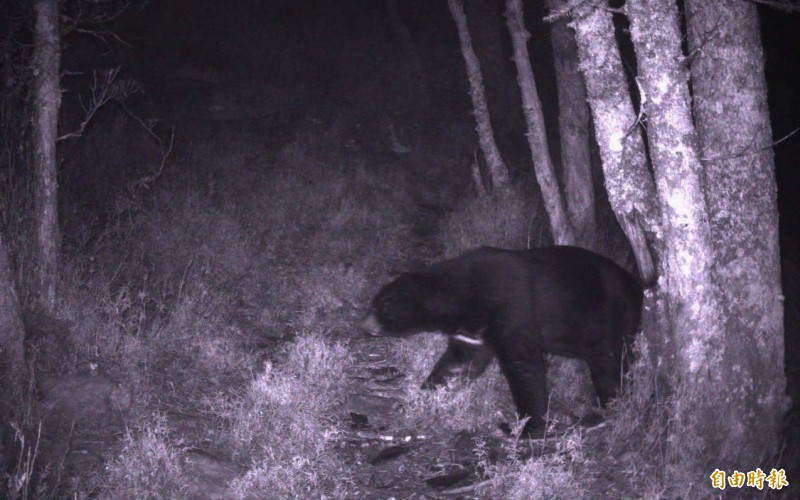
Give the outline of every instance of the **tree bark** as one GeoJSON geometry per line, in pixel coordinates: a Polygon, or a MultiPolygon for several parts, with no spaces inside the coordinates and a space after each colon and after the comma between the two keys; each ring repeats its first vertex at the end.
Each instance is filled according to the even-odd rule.
{"type": "Polygon", "coordinates": [[[502,158],[494,138],[490,117],[483,84],[483,78],[481,73],[480,64],[472,45],[463,6],[462,0],[448,0],[448,5],[457,27],[462,55],[464,59],[470,86],[470,94],[473,106],[473,112],[476,120],[479,142],[486,161],[494,189],[504,190],[509,186],[510,182],[508,170],[502,158]]]}
{"type": "MultiPolygon", "coordinates": [[[[551,25],[551,36],[558,93],[559,125],[564,191],[570,220],[575,231],[578,243],[586,248],[593,249],[596,245],[596,224],[594,187],[592,177],[590,149],[590,114],[585,86],[579,69],[578,56],[578,49],[573,35],[568,28],[566,20],[556,20],[551,25]]],[[[547,7],[555,12],[568,6],[568,0],[547,0],[547,7]]]]}
{"type": "Polygon", "coordinates": [[[57,197],[57,169],[56,148],[58,117],[61,101],[59,82],[60,48],[58,0],[37,0],[34,5],[36,15],[33,57],[33,84],[34,108],[32,140],[35,175],[35,214],[37,254],[35,284],[37,305],[45,313],[52,314],[55,310],[58,273],[59,235],[57,197]]]}
{"type": "MultiPolygon", "coordinates": [[[[648,168],[643,139],[629,93],[621,58],[615,37],[611,14],[601,5],[581,4],[572,11],[572,21],[570,25],[575,31],[581,69],[583,73],[597,141],[601,156],[606,188],[611,206],[632,247],[642,279],[645,284],[652,284],[656,278],[656,269],[648,245],[654,242],[652,237],[647,238],[645,233],[652,235],[658,234],[660,221],[656,200],[655,184],[648,168]]],[[[660,339],[652,338],[657,344],[660,339]]]]}
{"type": "Polygon", "coordinates": [[[514,59],[517,67],[518,81],[523,102],[523,109],[526,121],[528,141],[537,180],[541,190],[545,207],[549,217],[551,229],[555,243],[563,245],[575,245],[575,237],[558,184],[549,151],[542,110],[526,44],[531,34],[525,29],[521,0],[508,0],[506,15],[514,52],[514,59]]]}
{"type": "Polygon", "coordinates": [[[727,334],[721,353],[721,376],[727,396],[725,414],[735,415],[737,425],[726,428],[728,448],[722,449],[729,462],[744,467],[744,459],[757,463],[778,451],[782,418],[787,408],[783,354],[783,306],[781,300],[780,259],[778,236],[777,192],[772,148],[765,148],[772,140],[758,18],[755,4],[736,0],[721,0],[711,3],[701,0],[688,0],[686,6],[689,48],[693,55],[691,69],[694,98],[694,115],[699,139],[715,260],[714,275],[721,295],[727,334]]]}
{"type": "Polygon", "coordinates": [[[501,16],[503,0],[470,0],[464,4],[472,39],[477,55],[480,60],[490,114],[494,130],[500,134],[497,139],[502,152],[504,141],[510,135],[506,133],[517,124],[520,111],[518,98],[507,55],[503,45],[506,36],[505,25],[501,16]]]}
{"type": "Polygon", "coordinates": [[[729,395],[740,389],[731,386],[724,376],[727,371],[722,353],[726,338],[721,305],[712,280],[713,250],[709,220],[705,206],[702,177],[691,110],[687,70],[684,66],[677,6],[674,0],[636,0],[626,4],[626,11],[631,22],[631,35],[636,53],[648,122],[648,135],[662,217],[663,247],[662,264],[670,327],[676,350],[676,372],[672,384],[676,398],[674,420],[668,444],[678,463],[695,472],[710,467],[745,466],[729,462],[731,447],[739,446],[731,439],[731,426],[740,425],[729,395]]]}

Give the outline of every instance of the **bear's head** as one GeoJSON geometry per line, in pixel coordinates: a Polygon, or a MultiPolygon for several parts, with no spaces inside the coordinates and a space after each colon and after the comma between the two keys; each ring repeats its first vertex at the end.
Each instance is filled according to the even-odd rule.
{"type": "Polygon", "coordinates": [[[428,319],[422,300],[419,278],[409,273],[404,273],[393,281],[384,286],[372,300],[369,311],[361,324],[361,328],[366,334],[374,336],[390,336],[401,337],[410,335],[424,328],[428,319]]]}
{"type": "Polygon", "coordinates": [[[449,318],[458,313],[458,300],[448,289],[447,283],[443,281],[441,276],[419,273],[404,273],[383,287],[373,299],[369,310],[360,327],[367,335],[378,336],[406,337],[424,331],[441,331],[447,329],[449,318]]]}

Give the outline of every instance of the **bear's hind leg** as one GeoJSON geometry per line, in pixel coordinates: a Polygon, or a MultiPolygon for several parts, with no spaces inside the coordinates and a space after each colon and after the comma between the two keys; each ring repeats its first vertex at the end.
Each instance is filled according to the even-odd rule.
{"type": "Polygon", "coordinates": [[[609,400],[616,397],[620,383],[622,371],[622,367],[620,357],[607,352],[587,359],[595,389],[602,407],[606,407],[609,400]]]}
{"type": "Polygon", "coordinates": [[[449,339],[448,347],[435,365],[432,371],[422,386],[423,389],[432,389],[445,385],[449,379],[456,377],[465,377],[469,380],[474,380],[484,372],[494,357],[492,350],[486,346],[481,344],[468,343],[458,338],[454,337],[449,339]]]}

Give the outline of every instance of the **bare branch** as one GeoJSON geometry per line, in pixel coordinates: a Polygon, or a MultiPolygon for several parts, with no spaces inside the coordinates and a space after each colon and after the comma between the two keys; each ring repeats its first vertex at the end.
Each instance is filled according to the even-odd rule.
{"type": "Polygon", "coordinates": [[[562,19],[570,16],[575,9],[585,3],[589,3],[591,0],[577,0],[568,3],[564,8],[557,11],[552,12],[548,15],[542,19],[546,22],[555,22],[562,19]]]}
{"type": "MultiPolygon", "coordinates": [[[[108,71],[101,72],[101,76],[98,80],[98,73],[94,71],[90,102],[86,104],[81,97],[78,98],[85,115],[77,130],[61,136],[57,140],[62,140],[81,137],[87,126],[98,110],[113,100],[122,105],[126,112],[144,126],[144,122],[129,111],[124,102],[132,95],[142,92],[144,87],[139,81],[129,78],[118,79],[118,76],[121,66],[108,71]]],[[[155,137],[160,144],[160,139],[152,133],[152,127],[145,126],[149,133],[155,137]]]]}
{"type": "Polygon", "coordinates": [[[152,137],[160,144],[162,143],[162,138],[155,133],[154,130],[155,126],[161,121],[153,118],[148,118],[146,119],[139,116],[130,110],[125,102],[121,101],[120,100],[120,104],[123,110],[133,119],[152,137]]]}
{"type": "Polygon", "coordinates": [[[86,128],[98,110],[112,100],[116,98],[119,90],[119,86],[114,84],[119,72],[120,67],[117,68],[104,72],[104,78],[98,79],[98,74],[95,70],[93,74],[93,82],[91,92],[91,98],[88,104],[84,104],[81,98],[81,104],[86,115],[77,130],[58,137],[57,141],[80,137],[82,136],[86,128]]]}
{"type": "Polygon", "coordinates": [[[706,158],[700,158],[700,161],[706,162],[721,161],[753,155],[765,150],[773,147],[787,140],[794,135],[800,130],[800,126],[778,140],[754,149],[746,148],[737,153],[731,155],[718,157],[706,158]]]}
{"type": "Polygon", "coordinates": [[[497,478],[491,478],[486,480],[476,483],[468,485],[461,487],[454,488],[441,491],[439,494],[448,496],[451,495],[461,495],[465,493],[469,493],[480,488],[488,486],[497,478]]]}
{"type": "MultiPolygon", "coordinates": [[[[162,147],[161,160],[159,165],[150,172],[144,176],[129,183],[128,182],[127,188],[131,191],[139,189],[149,189],[152,183],[156,181],[162,174],[167,160],[171,154],[173,148],[175,135],[175,128],[172,127],[169,142],[166,147],[162,147]]],[[[161,143],[160,138],[158,143],[161,143]]],[[[148,131],[152,134],[152,131],[148,131]]]]}
{"type": "Polygon", "coordinates": [[[113,53],[113,48],[108,38],[112,38],[119,43],[127,47],[132,47],[132,45],[125,41],[118,35],[112,31],[106,30],[100,30],[81,28],[76,28],[75,32],[91,36],[98,39],[107,47],[108,51],[107,53],[113,53]]]}
{"type": "Polygon", "coordinates": [[[93,2],[75,1],[70,3],[71,11],[64,11],[61,16],[62,26],[62,35],[78,30],[86,30],[85,26],[101,26],[110,22],[120,17],[131,5],[131,0],[120,0],[118,1],[103,2],[108,5],[99,7],[97,2],[93,2]]]}

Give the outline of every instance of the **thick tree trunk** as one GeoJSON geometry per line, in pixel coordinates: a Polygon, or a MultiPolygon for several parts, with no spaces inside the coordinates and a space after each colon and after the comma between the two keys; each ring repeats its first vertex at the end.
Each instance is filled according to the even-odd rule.
{"type": "Polygon", "coordinates": [[[527,128],[527,136],[537,180],[540,187],[554,240],[557,244],[575,245],[575,237],[557,181],[548,146],[542,109],[538,94],[527,48],[527,42],[530,36],[524,24],[521,0],[508,0],[506,15],[514,52],[514,58],[517,68],[518,78],[527,128]]]}
{"type": "Polygon", "coordinates": [[[711,236],[715,251],[714,275],[723,301],[727,335],[721,354],[721,379],[725,382],[727,397],[725,414],[735,415],[737,425],[726,428],[731,448],[723,453],[733,463],[744,468],[744,459],[757,463],[779,449],[782,417],[787,408],[783,355],[783,306],[781,300],[780,264],[776,186],[772,148],[762,149],[772,141],[764,73],[764,64],[756,5],[738,0],[722,0],[712,3],[702,0],[688,0],[686,10],[690,52],[694,52],[691,68],[694,97],[694,114],[703,160],[705,189],[711,223],[711,236]]]}
{"type": "Polygon", "coordinates": [[[458,29],[461,51],[464,58],[470,87],[470,92],[480,145],[486,161],[494,189],[505,190],[509,185],[510,181],[507,167],[503,161],[494,138],[489,112],[484,89],[482,76],[479,62],[472,45],[463,6],[462,0],[448,0],[448,5],[458,29]]]}
{"type": "Polygon", "coordinates": [[[32,139],[35,174],[35,210],[37,255],[35,283],[37,306],[47,313],[51,314],[55,311],[58,270],[59,237],[57,201],[57,170],[56,147],[58,117],[61,100],[59,83],[60,47],[58,0],[37,0],[34,6],[36,14],[33,59],[33,75],[34,110],[32,139]]]}
{"type": "Polygon", "coordinates": [[[642,279],[647,284],[654,283],[656,276],[655,266],[644,233],[657,234],[660,223],[659,213],[655,200],[655,184],[649,171],[641,131],[635,126],[637,118],[631,100],[614,31],[611,13],[604,9],[604,5],[581,4],[573,10],[571,27],[575,29],[580,65],[584,78],[603,167],[606,188],[611,206],[632,247],[642,279]]]}
{"type": "MultiPolygon", "coordinates": [[[[594,249],[596,242],[596,224],[594,187],[592,178],[590,148],[590,114],[584,82],[579,69],[578,50],[573,33],[569,30],[566,20],[556,20],[551,25],[551,36],[558,93],[559,125],[564,191],[570,220],[575,231],[578,243],[585,248],[594,249]]],[[[568,0],[547,0],[548,8],[555,12],[568,6],[568,0]]]]}
{"type": "MultiPolygon", "coordinates": [[[[732,385],[725,377],[727,370],[722,352],[727,340],[719,298],[712,280],[713,250],[710,225],[705,206],[701,169],[692,119],[687,70],[683,63],[677,4],[672,0],[637,0],[625,4],[631,23],[631,35],[636,53],[648,122],[648,135],[662,217],[663,246],[662,267],[670,326],[676,349],[676,372],[673,381],[674,393],[677,397],[672,432],[668,441],[671,453],[690,471],[734,465],[731,460],[738,444],[731,440],[731,428],[742,425],[731,395],[743,389],[732,385]]],[[[752,467],[743,462],[734,464],[739,467],[752,467]]],[[[751,461],[759,457],[746,457],[751,461]]]]}

